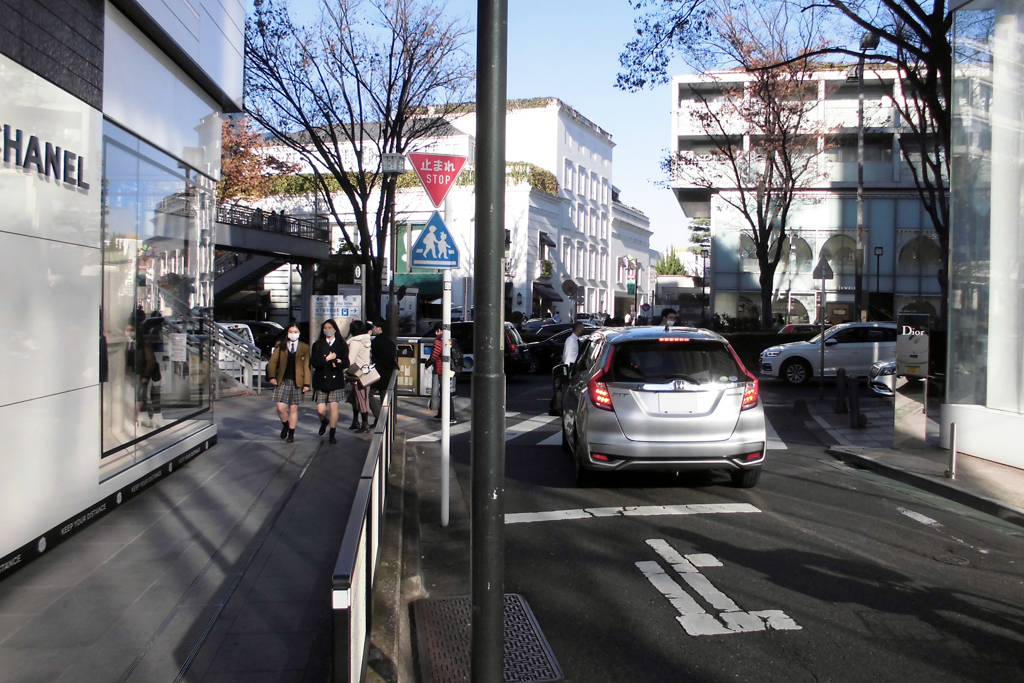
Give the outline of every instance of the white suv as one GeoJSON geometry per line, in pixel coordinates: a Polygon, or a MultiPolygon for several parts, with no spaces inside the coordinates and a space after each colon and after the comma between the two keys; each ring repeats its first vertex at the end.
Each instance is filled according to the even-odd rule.
{"type": "MultiPolygon", "coordinates": [[[[897,324],[892,322],[841,323],[825,331],[825,359],[824,376],[835,376],[838,368],[845,368],[847,376],[867,376],[872,365],[877,361],[894,357],[897,333],[897,324]]],[[[820,372],[821,334],[808,341],[795,342],[774,346],[764,350],[760,357],[760,372],[764,375],[778,376],[791,385],[801,385],[820,372]]]]}

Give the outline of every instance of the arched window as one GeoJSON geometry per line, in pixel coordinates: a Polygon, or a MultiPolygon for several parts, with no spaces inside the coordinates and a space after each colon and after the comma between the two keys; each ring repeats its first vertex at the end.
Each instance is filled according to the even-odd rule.
{"type": "Polygon", "coordinates": [[[918,299],[909,302],[900,308],[899,314],[928,314],[933,324],[937,324],[938,320],[938,314],[934,306],[929,302],[924,300],[918,299]]]}
{"type": "Polygon", "coordinates": [[[930,237],[922,235],[910,240],[904,245],[899,254],[899,267],[901,271],[910,273],[937,274],[942,262],[940,246],[930,237]]]}
{"type": "Polygon", "coordinates": [[[853,272],[855,268],[856,248],[856,241],[846,235],[835,235],[826,241],[822,248],[821,254],[835,272],[853,272]]]}
{"type": "Polygon", "coordinates": [[[781,315],[786,324],[809,323],[809,317],[806,307],[798,300],[794,298],[782,298],[774,301],[772,308],[773,318],[777,316],[781,315]]]}
{"type": "Polygon", "coordinates": [[[747,296],[740,295],[738,298],[737,313],[737,318],[742,319],[757,319],[760,315],[758,306],[747,296]]]}
{"type": "MultiPolygon", "coordinates": [[[[791,238],[787,237],[783,242],[783,253],[779,262],[777,272],[783,272],[789,269],[789,262],[795,251],[797,272],[810,272],[813,268],[814,262],[813,257],[813,253],[808,243],[804,239],[797,237],[791,243],[791,238]]],[[[769,253],[770,258],[774,258],[775,252],[778,246],[778,239],[771,245],[769,253]]]]}

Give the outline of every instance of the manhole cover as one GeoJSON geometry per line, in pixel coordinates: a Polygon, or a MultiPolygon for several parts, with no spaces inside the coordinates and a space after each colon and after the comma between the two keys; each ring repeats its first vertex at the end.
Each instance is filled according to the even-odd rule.
{"type": "MultiPolygon", "coordinates": [[[[471,634],[471,599],[467,596],[414,601],[413,608],[419,663],[424,683],[466,683],[470,682],[471,660],[470,640],[471,634]]],[[[504,681],[512,683],[540,683],[562,680],[562,672],[525,598],[517,594],[504,594],[504,681]]]]}
{"type": "Polygon", "coordinates": [[[969,564],[969,560],[963,557],[951,555],[940,555],[933,558],[937,561],[948,564],[953,565],[961,566],[969,564]]]}

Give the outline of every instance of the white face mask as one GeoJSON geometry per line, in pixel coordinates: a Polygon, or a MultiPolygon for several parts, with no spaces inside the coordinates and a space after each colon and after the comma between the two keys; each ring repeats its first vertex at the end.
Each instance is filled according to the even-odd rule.
{"type": "Polygon", "coordinates": [[[288,333],[287,338],[291,341],[296,341],[300,338],[300,333],[288,333]]]}
{"type": "Polygon", "coordinates": [[[328,338],[332,338],[334,337],[336,332],[334,329],[330,328],[324,328],[324,333],[328,338]]]}

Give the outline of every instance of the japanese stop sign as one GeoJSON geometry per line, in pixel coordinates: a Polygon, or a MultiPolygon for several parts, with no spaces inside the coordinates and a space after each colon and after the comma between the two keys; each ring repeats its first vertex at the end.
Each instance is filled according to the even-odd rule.
{"type": "Polygon", "coordinates": [[[463,156],[422,153],[411,153],[407,156],[434,206],[438,208],[450,190],[459,174],[467,161],[467,157],[463,156]]]}

